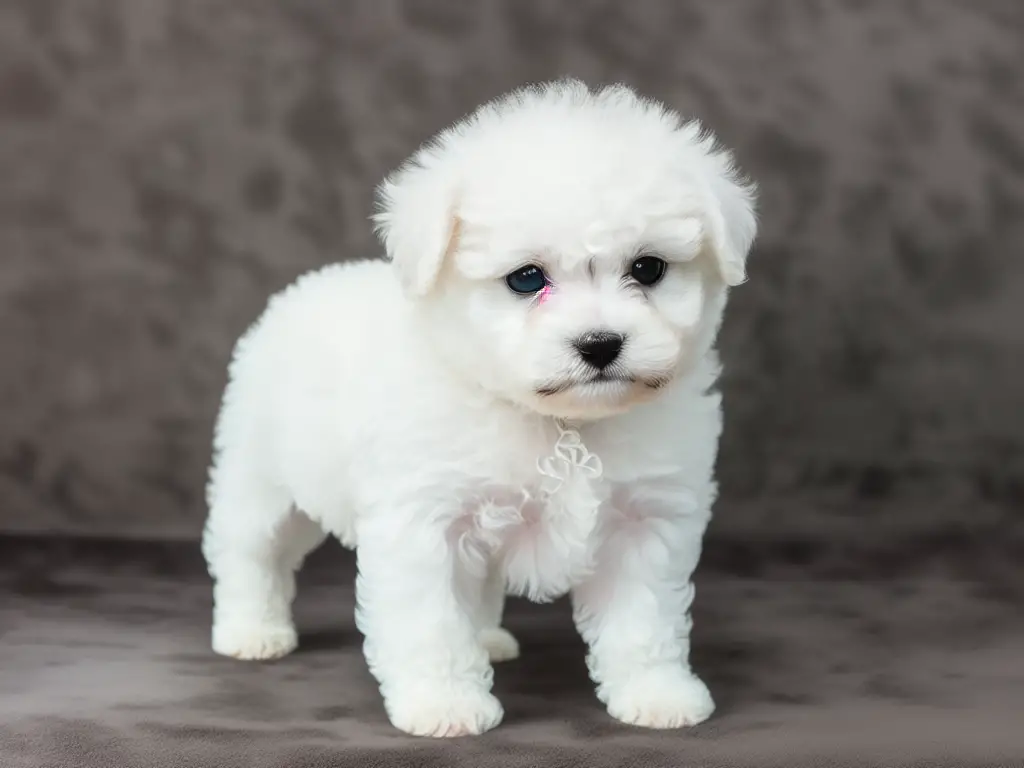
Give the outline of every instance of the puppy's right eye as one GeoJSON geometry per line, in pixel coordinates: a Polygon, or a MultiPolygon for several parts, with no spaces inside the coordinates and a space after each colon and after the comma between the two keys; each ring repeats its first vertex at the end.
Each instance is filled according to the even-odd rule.
{"type": "Polygon", "coordinates": [[[539,292],[548,284],[548,280],[542,269],[535,265],[527,265],[508,274],[505,279],[506,284],[513,292],[523,295],[533,294],[539,292]]]}

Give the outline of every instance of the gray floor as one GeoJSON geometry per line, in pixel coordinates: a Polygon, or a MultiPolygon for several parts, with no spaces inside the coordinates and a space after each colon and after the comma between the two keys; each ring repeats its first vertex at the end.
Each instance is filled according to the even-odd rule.
{"type": "Polygon", "coordinates": [[[303,579],[297,610],[302,636],[300,651],[274,664],[249,664],[216,657],[208,648],[209,586],[194,546],[3,540],[0,551],[0,763],[6,768],[82,768],[207,766],[249,768],[391,765],[484,766],[750,766],[1016,766],[1024,755],[1024,616],[1017,598],[980,581],[961,581],[942,573],[903,575],[876,581],[796,580],[781,570],[741,579],[703,568],[698,584],[694,662],[718,698],[719,711],[711,721],[688,732],[653,733],[620,726],[608,718],[594,697],[566,605],[511,604],[507,624],[522,639],[523,658],[498,668],[496,688],[508,714],[499,729],[477,739],[441,743],[405,737],[390,727],[362,658],[352,619],[352,562],[332,545],[317,553],[303,579]]]}

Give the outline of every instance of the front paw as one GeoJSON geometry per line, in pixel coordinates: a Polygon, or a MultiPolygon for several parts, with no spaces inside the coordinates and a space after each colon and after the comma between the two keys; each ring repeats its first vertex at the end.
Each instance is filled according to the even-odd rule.
{"type": "Polygon", "coordinates": [[[503,709],[499,701],[485,689],[471,686],[458,686],[451,688],[434,688],[405,692],[395,692],[384,702],[390,720],[396,728],[413,735],[440,738],[448,738],[481,734],[497,726],[503,717],[503,709]]]}
{"type": "Polygon", "coordinates": [[[215,621],[212,632],[212,648],[216,653],[242,660],[271,660],[280,658],[290,653],[297,647],[298,641],[296,630],[290,623],[267,623],[259,621],[235,621],[222,619],[215,621]]]}
{"type": "Polygon", "coordinates": [[[715,706],[709,690],[701,680],[691,672],[675,667],[667,670],[661,669],[648,670],[631,678],[627,681],[607,689],[607,708],[610,715],[625,723],[648,728],[669,729],[692,726],[703,722],[713,713],[715,706]]]}

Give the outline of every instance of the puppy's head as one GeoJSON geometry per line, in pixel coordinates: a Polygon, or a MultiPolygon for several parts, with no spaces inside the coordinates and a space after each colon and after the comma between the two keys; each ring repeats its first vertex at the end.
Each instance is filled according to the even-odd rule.
{"type": "Polygon", "coordinates": [[[711,348],[725,302],[726,288],[744,281],[746,257],[755,234],[754,188],[737,176],[730,158],[702,128],[620,86],[592,93],[578,81],[566,81],[518,92],[482,108],[429,143],[381,185],[375,221],[388,254],[438,353],[463,376],[496,394],[540,413],[572,419],[595,419],[618,413],[657,395],[711,348]]]}

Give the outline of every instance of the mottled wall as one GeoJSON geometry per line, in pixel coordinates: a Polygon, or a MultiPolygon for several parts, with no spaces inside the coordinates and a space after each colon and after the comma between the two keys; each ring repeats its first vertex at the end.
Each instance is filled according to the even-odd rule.
{"type": "Polygon", "coordinates": [[[725,494],[717,531],[761,541],[784,529],[792,540],[883,540],[891,534],[936,541],[988,536],[992,543],[1020,542],[1024,479],[1024,5],[1018,2],[761,0],[676,1],[434,0],[0,0],[0,528],[194,535],[199,529],[210,430],[231,344],[273,291],[310,266],[376,252],[367,219],[374,183],[422,140],[484,100],[529,80],[572,74],[596,81],[624,80],[715,127],[762,187],[763,233],[752,259],[750,282],[735,293],[723,337],[729,417],[722,461],[725,494]]]}

